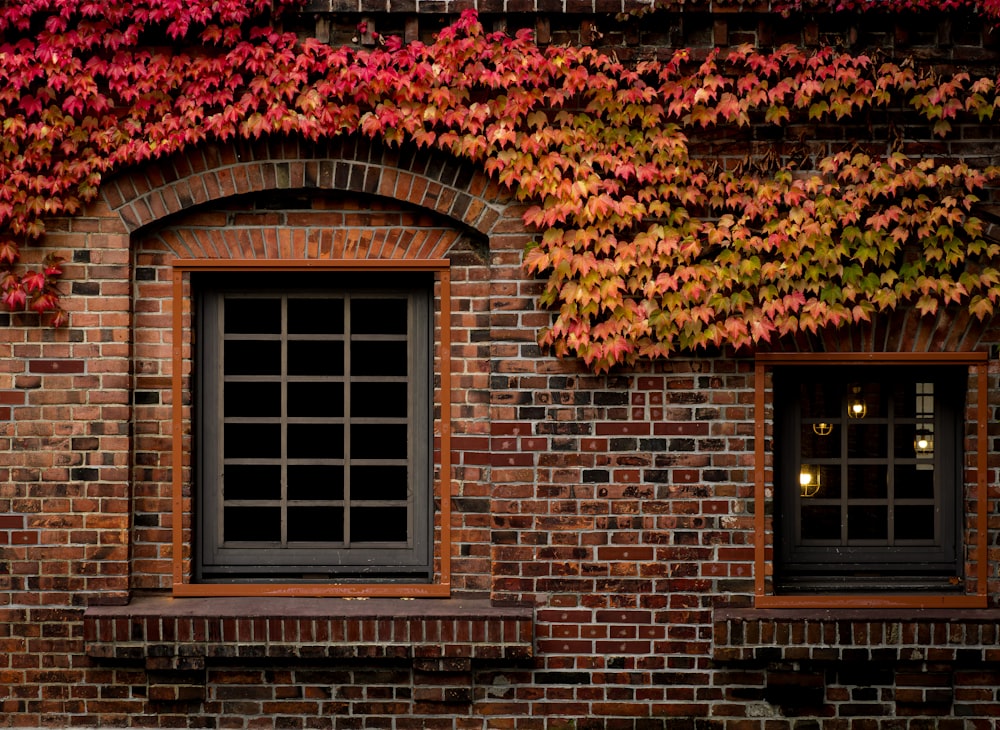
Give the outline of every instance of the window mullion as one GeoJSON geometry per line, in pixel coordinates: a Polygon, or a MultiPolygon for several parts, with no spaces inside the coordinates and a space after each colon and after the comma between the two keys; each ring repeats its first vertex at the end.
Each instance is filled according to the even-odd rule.
{"type": "Polygon", "coordinates": [[[280,371],[281,389],[281,402],[280,406],[281,428],[280,490],[281,508],[280,512],[281,528],[281,545],[286,548],[288,544],[288,428],[288,406],[287,389],[289,368],[288,363],[288,296],[281,296],[281,327],[280,331],[281,345],[281,367],[280,371]]]}
{"type": "Polygon", "coordinates": [[[344,391],[343,434],[343,508],[342,512],[343,528],[343,541],[345,548],[350,548],[352,544],[351,528],[352,492],[352,455],[351,451],[352,411],[352,373],[351,364],[353,360],[352,353],[353,348],[351,312],[354,300],[350,293],[344,295],[343,318],[344,343],[343,354],[344,391]]]}

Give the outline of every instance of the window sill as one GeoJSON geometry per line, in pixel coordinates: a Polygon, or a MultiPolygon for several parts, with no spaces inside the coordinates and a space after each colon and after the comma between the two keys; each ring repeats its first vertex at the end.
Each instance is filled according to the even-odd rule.
{"type": "Polygon", "coordinates": [[[754,602],[756,609],[826,609],[836,611],[847,609],[876,610],[909,609],[913,610],[934,609],[986,609],[988,598],[984,595],[970,595],[958,593],[884,593],[866,594],[854,593],[820,594],[801,593],[778,595],[757,595],[754,602]]]}
{"type": "Polygon", "coordinates": [[[310,660],[355,659],[468,660],[521,660],[533,657],[533,610],[530,606],[498,607],[485,600],[437,599],[406,600],[380,599],[215,597],[211,598],[177,598],[161,595],[136,597],[126,606],[91,606],[84,612],[85,652],[93,659],[199,663],[213,659],[250,659],[273,658],[310,660]]]}
{"type": "Polygon", "coordinates": [[[713,660],[720,662],[737,662],[761,665],[805,661],[819,663],[870,661],[877,662],[933,661],[940,662],[1000,662],[1000,609],[827,608],[822,609],[810,608],[760,609],[717,609],[714,613],[713,660]]]}

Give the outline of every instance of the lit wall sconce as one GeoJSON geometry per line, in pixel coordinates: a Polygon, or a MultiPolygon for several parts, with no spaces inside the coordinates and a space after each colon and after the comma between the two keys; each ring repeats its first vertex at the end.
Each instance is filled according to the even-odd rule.
{"type": "Polygon", "coordinates": [[[914,441],[914,447],[917,457],[928,458],[932,456],[934,447],[933,440],[933,435],[929,430],[923,429],[918,429],[914,441]]]}
{"type": "Polygon", "coordinates": [[[861,386],[856,385],[851,387],[852,394],[848,402],[848,417],[854,419],[861,419],[865,417],[867,412],[867,407],[864,399],[861,393],[861,386]]]}
{"type": "Polygon", "coordinates": [[[812,425],[812,429],[816,435],[823,436],[827,436],[831,434],[833,429],[833,424],[829,423],[822,422],[820,423],[815,423],[812,425]]]}
{"type": "Polygon", "coordinates": [[[802,464],[800,467],[800,495],[805,498],[814,496],[820,491],[821,485],[820,467],[815,465],[802,464]]]}

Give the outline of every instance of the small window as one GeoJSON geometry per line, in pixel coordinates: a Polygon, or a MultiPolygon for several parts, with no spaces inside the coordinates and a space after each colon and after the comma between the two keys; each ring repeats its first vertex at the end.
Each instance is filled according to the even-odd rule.
{"type": "Polygon", "coordinates": [[[432,495],[432,276],[413,274],[205,274],[194,277],[197,312],[196,338],[196,580],[203,582],[280,582],[427,581],[432,570],[432,495]]]}
{"type": "Polygon", "coordinates": [[[773,374],[774,401],[775,515],[775,583],[779,592],[919,590],[960,590],[962,586],[962,445],[968,369],[963,367],[815,367],[776,367],[773,374]]]}

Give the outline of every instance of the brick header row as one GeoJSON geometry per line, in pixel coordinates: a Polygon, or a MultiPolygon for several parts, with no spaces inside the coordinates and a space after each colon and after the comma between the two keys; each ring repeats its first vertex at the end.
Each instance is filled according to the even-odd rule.
{"type": "Polygon", "coordinates": [[[84,614],[85,653],[92,658],[120,660],[214,658],[360,658],[510,660],[528,659],[533,656],[533,610],[529,607],[496,607],[483,600],[380,600],[249,598],[174,599],[166,596],[135,597],[128,606],[92,606],[84,614]]]}

